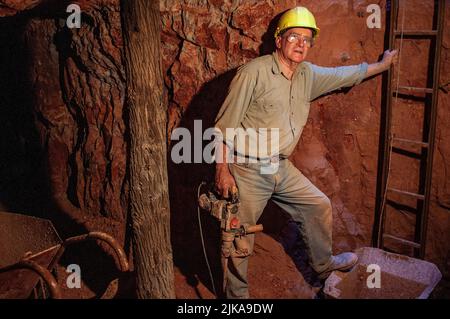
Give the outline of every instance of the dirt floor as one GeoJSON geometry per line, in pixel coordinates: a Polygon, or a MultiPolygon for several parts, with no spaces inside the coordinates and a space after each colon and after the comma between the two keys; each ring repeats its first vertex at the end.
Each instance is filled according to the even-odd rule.
{"type": "MultiPolygon", "coordinates": [[[[281,244],[267,234],[258,234],[256,239],[254,255],[250,257],[249,272],[250,292],[251,298],[264,299],[313,299],[315,294],[310,285],[306,283],[293,261],[285,252],[281,244]]],[[[67,288],[66,281],[70,274],[66,272],[66,265],[59,265],[56,272],[58,281],[61,285],[64,298],[72,299],[111,298],[133,298],[132,283],[130,276],[120,276],[111,259],[103,255],[95,259],[89,258],[88,264],[82,252],[77,252],[81,254],[77,258],[81,264],[81,269],[86,269],[86,274],[82,274],[81,288],[67,288]]],[[[178,266],[174,266],[176,299],[215,299],[212,289],[206,286],[210,285],[197,276],[185,276],[178,266]]]]}
{"type": "MultiPolygon", "coordinates": [[[[289,223],[277,237],[264,233],[256,234],[254,252],[249,261],[249,274],[250,296],[254,299],[314,299],[319,288],[310,286],[309,282],[316,286],[317,282],[305,281],[304,276],[310,276],[301,265],[302,247],[291,243],[296,241],[295,226],[289,223]]],[[[63,299],[90,299],[135,298],[134,291],[133,273],[121,273],[108,249],[101,248],[92,241],[69,248],[54,273],[62,289],[63,299]],[[67,288],[66,282],[70,273],[66,273],[66,267],[70,264],[78,264],[81,269],[81,288],[67,288]]],[[[415,298],[423,288],[412,282],[401,281],[394,276],[382,273],[382,283],[388,283],[381,292],[362,288],[364,285],[337,287],[343,291],[342,298],[359,299],[374,299],[379,298],[406,299],[415,298]],[[398,285],[403,285],[405,293],[398,295],[398,285]]],[[[215,299],[206,268],[196,274],[186,272],[187,265],[181,264],[175,264],[174,269],[175,293],[177,299],[215,299]]],[[[106,223],[104,219],[93,219],[86,224],[92,229],[99,229],[114,236],[120,240],[124,238],[123,230],[113,223],[106,223]]],[[[450,299],[450,280],[444,278],[433,292],[430,298],[439,299],[443,298],[450,299]]],[[[368,273],[362,268],[353,273],[359,278],[355,282],[365,282],[368,273]]],[[[197,258],[190,258],[196,263],[200,264],[204,263],[204,256],[200,253],[197,258]]],[[[218,269],[209,255],[214,274],[218,269]]],[[[216,289],[220,289],[220,284],[216,281],[216,289]]]]}

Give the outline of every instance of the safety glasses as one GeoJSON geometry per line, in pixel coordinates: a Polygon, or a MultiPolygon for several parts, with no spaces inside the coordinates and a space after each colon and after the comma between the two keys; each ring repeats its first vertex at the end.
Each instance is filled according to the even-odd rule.
{"type": "Polygon", "coordinates": [[[299,42],[308,47],[312,47],[314,42],[313,38],[300,34],[295,33],[291,33],[285,37],[289,43],[299,43],[299,42]]]}

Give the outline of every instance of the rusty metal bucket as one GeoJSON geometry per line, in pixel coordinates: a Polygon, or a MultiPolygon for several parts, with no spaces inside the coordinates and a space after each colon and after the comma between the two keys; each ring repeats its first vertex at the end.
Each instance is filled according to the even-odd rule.
{"type": "Polygon", "coordinates": [[[355,251],[359,259],[358,263],[351,271],[346,273],[334,271],[325,282],[324,291],[326,297],[337,299],[427,299],[442,277],[441,273],[435,265],[429,262],[402,255],[387,252],[380,249],[368,247],[363,247],[355,251]],[[376,267],[380,272],[379,288],[367,283],[371,280],[370,276],[375,272],[376,267]]]}
{"type": "Polygon", "coordinates": [[[51,272],[63,254],[67,246],[88,240],[100,240],[105,242],[113,249],[118,260],[118,268],[124,272],[130,270],[125,253],[116,240],[109,235],[101,232],[92,232],[83,235],[72,237],[62,241],[50,221],[30,216],[0,211],[0,299],[28,299],[41,278],[45,282],[52,298],[61,298],[59,285],[51,272]]]}

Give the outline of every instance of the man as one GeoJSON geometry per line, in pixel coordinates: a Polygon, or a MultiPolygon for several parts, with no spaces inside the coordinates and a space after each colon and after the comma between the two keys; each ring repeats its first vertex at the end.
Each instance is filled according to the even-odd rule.
{"type": "MultiPolygon", "coordinates": [[[[387,70],[396,58],[397,51],[386,51],[381,62],[371,64],[363,63],[358,65],[329,68],[320,67],[304,61],[308,53],[320,31],[311,12],[303,7],[296,7],[284,13],[280,19],[275,34],[276,51],[272,54],[257,58],[241,67],[232,82],[227,96],[217,116],[215,125],[222,133],[224,141],[221,145],[223,151],[216,165],[216,187],[221,194],[227,198],[231,189],[238,188],[241,203],[239,215],[241,223],[256,224],[269,198],[290,214],[298,224],[306,245],[311,266],[324,281],[333,270],[349,270],[357,263],[357,256],[353,253],[344,253],[336,256],[332,256],[332,211],[330,200],[303,175],[287,158],[296,146],[308,117],[310,102],[323,94],[340,88],[359,84],[363,79],[387,70]],[[278,129],[277,142],[267,136],[270,145],[276,145],[276,152],[262,153],[251,148],[259,143],[250,140],[256,138],[249,136],[249,141],[244,149],[234,148],[236,137],[225,132],[227,128],[278,129]],[[264,168],[275,164],[277,168],[270,173],[264,173],[264,168]],[[235,161],[231,164],[226,154],[231,154],[235,161]]],[[[247,266],[248,258],[232,258],[228,264],[226,294],[228,298],[248,298],[247,266]]],[[[249,235],[235,239],[235,244],[253,250],[254,235],[249,235]]]]}

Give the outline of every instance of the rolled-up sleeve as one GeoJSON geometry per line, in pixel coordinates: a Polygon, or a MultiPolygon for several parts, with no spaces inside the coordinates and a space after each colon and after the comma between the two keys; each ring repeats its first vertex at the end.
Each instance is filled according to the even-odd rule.
{"type": "Polygon", "coordinates": [[[253,93],[256,83],[256,76],[244,68],[240,69],[232,81],[229,88],[228,94],[219,111],[215,121],[215,128],[221,133],[224,140],[230,147],[234,142],[234,136],[227,136],[227,128],[235,129],[241,127],[241,123],[245,115],[252,100],[253,93]]]}
{"type": "Polygon", "coordinates": [[[334,90],[359,84],[365,77],[369,65],[365,62],[357,65],[336,67],[321,67],[316,65],[310,64],[312,72],[313,80],[311,90],[310,100],[313,100],[318,97],[334,90]]]}

